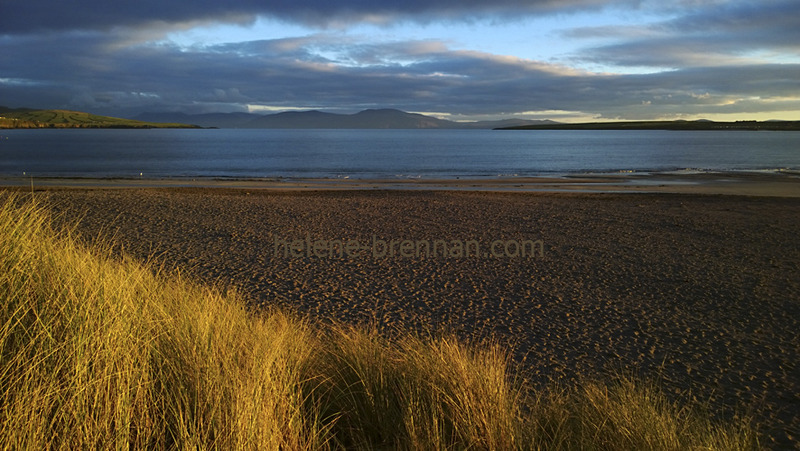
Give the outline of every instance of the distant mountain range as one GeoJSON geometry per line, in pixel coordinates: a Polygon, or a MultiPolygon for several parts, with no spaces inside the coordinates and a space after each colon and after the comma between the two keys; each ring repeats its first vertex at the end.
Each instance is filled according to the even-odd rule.
{"type": "Polygon", "coordinates": [[[800,131],[800,121],[752,121],[716,122],[702,119],[698,120],[597,122],[593,123],[563,123],[547,120],[510,119],[494,121],[456,122],[414,113],[409,113],[394,109],[369,109],[353,114],[337,114],[318,111],[286,112],[264,115],[248,113],[217,113],[193,115],[181,113],[143,113],[132,119],[125,119],[67,110],[43,110],[24,108],[9,108],[0,106],[0,129],[17,128],[239,128],[266,129],[491,129],[514,130],[755,130],[800,131]]]}
{"type": "Polygon", "coordinates": [[[192,115],[181,113],[145,113],[138,115],[133,119],[149,122],[187,123],[205,127],[232,128],[297,129],[491,129],[503,127],[556,124],[556,122],[545,120],[510,119],[493,121],[459,122],[440,119],[434,117],[392,109],[369,109],[353,114],[337,114],[318,111],[286,112],[264,115],[249,113],[216,113],[192,115]]]}

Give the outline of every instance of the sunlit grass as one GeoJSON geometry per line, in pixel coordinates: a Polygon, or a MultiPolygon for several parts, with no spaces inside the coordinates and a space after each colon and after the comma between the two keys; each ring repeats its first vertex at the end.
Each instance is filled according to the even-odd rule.
{"type": "Polygon", "coordinates": [[[629,378],[606,384],[588,382],[567,390],[531,391],[526,387],[504,349],[493,343],[466,344],[448,336],[427,339],[410,334],[390,341],[374,332],[344,325],[324,326],[277,311],[249,312],[241,296],[194,282],[174,273],[164,274],[158,266],[112,255],[110,248],[84,246],[69,230],[53,230],[47,212],[25,197],[2,194],[0,213],[0,446],[7,449],[600,449],[751,449],[758,445],[748,423],[716,424],[690,408],[669,402],[657,388],[629,378]]]}
{"type": "Polygon", "coordinates": [[[153,123],[113,117],[101,116],[83,112],[64,110],[49,110],[11,109],[0,106],[0,129],[7,128],[176,128],[195,127],[184,124],[166,123],[153,123]]]}

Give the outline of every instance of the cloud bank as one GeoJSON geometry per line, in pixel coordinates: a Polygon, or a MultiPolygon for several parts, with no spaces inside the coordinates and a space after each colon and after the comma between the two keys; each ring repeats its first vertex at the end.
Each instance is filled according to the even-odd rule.
{"type": "Polygon", "coordinates": [[[612,119],[642,119],[692,117],[707,115],[784,115],[800,109],[800,3],[793,1],[690,1],[674,3],[668,8],[646,1],[554,0],[528,1],[501,0],[378,2],[373,1],[315,2],[152,2],[127,3],[0,0],[0,105],[81,109],[106,114],[131,116],[144,111],[183,111],[187,112],[238,111],[259,107],[351,111],[372,107],[392,107],[410,111],[441,112],[457,117],[537,116],[537,112],[571,112],[577,116],[612,119]],[[615,27],[587,25],[564,29],[555,38],[588,44],[558,60],[540,61],[455,47],[437,36],[400,40],[375,39],[332,28],[367,22],[398,26],[405,22],[480,21],[481,27],[492,27],[492,21],[546,17],[555,20],[567,14],[584,14],[608,9],[643,14],[648,22],[615,27]],[[169,32],[209,23],[250,23],[262,16],[303,24],[309,31],[303,35],[184,47],[163,39],[169,32]],[[619,70],[589,71],[591,64],[619,70]]]}
{"type": "Polygon", "coordinates": [[[245,23],[259,16],[267,16],[317,27],[337,26],[361,22],[386,24],[399,20],[429,21],[446,19],[451,20],[465,20],[488,16],[510,16],[567,13],[578,10],[595,9],[610,6],[636,7],[640,2],[636,0],[405,0],[401,2],[394,0],[310,0],[280,1],[247,0],[219,1],[207,0],[179,1],[142,0],[135,2],[83,1],[73,2],[46,0],[1,0],[0,30],[12,32],[36,32],[48,30],[105,30],[115,26],[133,27],[157,23],[176,24],[195,21],[225,21],[245,23]]]}

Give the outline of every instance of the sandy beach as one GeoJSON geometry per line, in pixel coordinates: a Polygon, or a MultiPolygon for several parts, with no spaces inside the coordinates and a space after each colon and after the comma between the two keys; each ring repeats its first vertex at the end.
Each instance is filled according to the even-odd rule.
{"type": "Polygon", "coordinates": [[[111,187],[107,184],[41,188],[34,194],[59,214],[59,222],[80,222],[77,231],[89,239],[108,237],[120,251],[239,289],[251,298],[253,305],[278,305],[315,318],[370,324],[389,334],[398,328],[430,332],[455,332],[467,338],[492,337],[510,345],[535,384],[572,381],[625,369],[662,380],[665,391],[679,398],[692,396],[723,416],[738,411],[754,414],[768,438],[766,447],[800,446],[800,254],[798,180],[794,177],[781,176],[767,180],[751,180],[750,191],[740,189],[747,182],[677,178],[670,183],[652,183],[603,185],[608,192],[620,185],[626,193],[584,193],[586,185],[574,184],[556,194],[540,180],[540,191],[454,184],[457,190],[417,187],[408,190],[378,185],[286,187],[232,186],[221,183],[215,188],[160,186],[111,187]],[[429,252],[437,242],[447,255],[429,252]],[[541,246],[542,254],[528,252],[527,246],[541,246]]]}

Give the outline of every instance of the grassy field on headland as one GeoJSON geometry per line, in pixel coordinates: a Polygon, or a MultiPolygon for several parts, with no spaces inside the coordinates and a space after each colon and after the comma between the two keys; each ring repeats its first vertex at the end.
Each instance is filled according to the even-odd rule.
{"type": "Polygon", "coordinates": [[[0,129],[60,128],[201,128],[193,125],[173,123],[159,123],[147,122],[111,117],[94,115],[89,113],[65,110],[57,110],[13,109],[0,107],[0,129]]]}
{"type": "Polygon", "coordinates": [[[55,230],[46,211],[21,195],[1,195],[0,203],[0,446],[9,449],[638,449],[755,449],[759,445],[746,420],[724,423],[711,421],[700,406],[679,405],[668,400],[654,384],[623,376],[611,381],[533,391],[526,386],[524,374],[513,366],[506,351],[491,343],[463,343],[449,336],[421,337],[410,334],[390,340],[370,331],[342,325],[322,324],[276,311],[249,311],[243,297],[162,270],[159,266],[113,255],[109,248],[85,246],[70,230],[55,230]]]}
{"type": "Polygon", "coordinates": [[[500,128],[496,130],[654,130],[693,131],[736,130],[759,131],[800,131],[800,121],[761,121],[747,120],[731,122],[720,122],[705,120],[688,121],[684,120],[675,120],[673,121],[631,121],[576,123],[559,123],[528,125],[500,128]]]}

